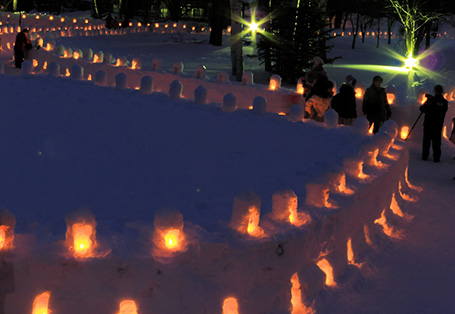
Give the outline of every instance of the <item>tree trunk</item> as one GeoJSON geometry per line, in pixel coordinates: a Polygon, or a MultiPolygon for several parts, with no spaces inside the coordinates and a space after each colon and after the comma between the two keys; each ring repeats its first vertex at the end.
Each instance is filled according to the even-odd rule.
{"type": "MultiPolygon", "coordinates": [[[[355,27],[353,27],[353,34],[352,49],[355,49],[356,40],[358,32],[360,20],[360,14],[357,14],[355,27]]],[[[352,18],[351,20],[351,25],[352,23],[352,18]]]]}
{"type": "Polygon", "coordinates": [[[232,73],[236,78],[237,81],[241,81],[243,76],[244,68],[243,60],[242,43],[242,39],[240,35],[242,31],[242,25],[234,16],[241,17],[242,7],[242,0],[230,0],[231,8],[231,53],[232,73]]]}
{"type": "Polygon", "coordinates": [[[377,29],[377,44],[376,48],[379,48],[380,38],[380,22],[381,20],[382,19],[378,18],[377,29]]]}
{"type": "Polygon", "coordinates": [[[223,21],[223,15],[224,11],[222,9],[222,4],[220,0],[212,0],[211,24],[211,29],[209,43],[215,46],[222,46],[222,41],[223,21]]]}

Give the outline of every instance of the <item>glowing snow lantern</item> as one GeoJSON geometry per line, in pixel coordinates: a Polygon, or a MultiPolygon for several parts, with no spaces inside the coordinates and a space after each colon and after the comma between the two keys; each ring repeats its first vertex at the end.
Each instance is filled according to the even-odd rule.
{"type": "Polygon", "coordinates": [[[387,93],[387,98],[388,104],[393,104],[396,98],[395,94],[389,93],[387,93]]]}
{"type": "Polygon", "coordinates": [[[169,256],[169,253],[182,252],[187,250],[187,242],[185,234],[183,230],[184,225],[183,216],[179,211],[171,209],[165,209],[156,213],[154,217],[154,229],[153,242],[155,246],[154,254],[158,256],[169,256]]]}
{"type": "Polygon", "coordinates": [[[85,23],[88,24],[89,22],[89,20],[87,19],[85,19],[85,23]]]}
{"type": "Polygon", "coordinates": [[[35,298],[33,305],[33,309],[32,314],[47,314],[49,313],[48,304],[49,306],[50,292],[46,291],[35,298]]]}
{"type": "Polygon", "coordinates": [[[442,136],[446,139],[448,139],[447,130],[447,126],[445,126],[443,127],[442,136]]]}
{"type": "Polygon", "coordinates": [[[306,79],[302,77],[303,78],[299,78],[299,79],[296,86],[296,92],[303,95],[305,91],[303,81],[306,79]]]}
{"type": "Polygon", "coordinates": [[[88,81],[91,81],[92,79],[92,77],[90,73],[87,78],[88,81]]]}
{"type": "Polygon", "coordinates": [[[22,14],[22,19],[26,19],[27,15],[26,17],[26,14],[22,14]]]}
{"type": "Polygon", "coordinates": [[[381,214],[380,218],[377,219],[373,222],[376,224],[382,225],[384,234],[385,234],[390,237],[396,239],[401,239],[404,237],[403,236],[402,232],[397,230],[388,224],[385,214],[385,209],[384,209],[381,214]]]}
{"type": "Polygon", "coordinates": [[[80,52],[77,50],[73,52],[73,58],[77,60],[78,59],[79,59],[81,55],[80,56],[80,52]]]}
{"type": "Polygon", "coordinates": [[[65,243],[66,245],[76,258],[85,258],[94,257],[94,250],[97,245],[96,238],[96,222],[94,216],[89,212],[75,212],[67,217],[66,221],[67,225],[66,239],[65,243]]]}
{"type": "Polygon", "coordinates": [[[8,210],[5,209],[0,211],[0,252],[4,250],[8,250],[13,248],[14,236],[14,228],[16,223],[16,219],[15,218],[8,210]]]}
{"type": "Polygon", "coordinates": [[[77,19],[75,17],[73,20],[73,23],[77,23],[77,19]]]}
{"type": "Polygon", "coordinates": [[[122,301],[121,301],[118,314],[138,314],[137,310],[137,306],[134,300],[124,300],[122,301]]]}
{"type": "Polygon", "coordinates": [[[196,27],[194,25],[192,28],[192,31],[195,31],[196,29],[196,27]]]}
{"type": "Polygon", "coordinates": [[[237,299],[233,297],[229,297],[224,300],[222,308],[223,311],[222,314],[239,314],[238,308],[238,304],[237,299]]]}
{"type": "Polygon", "coordinates": [[[70,70],[69,72],[69,68],[66,68],[65,76],[67,76],[67,77],[71,75],[70,70]]]}
{"type": "Polygon", "coordinates": [[[34,58],[32,62],[33,66],[33,67],[37,67],[38,65],[38,61],[35,59],[34,58]]]}
{"type": "Polygon", "coordinates": [[[294,273],[290,280],[291,282],[291,314],[312,314],[315,312],[314,311],[311,307],[307,307],[303,304],[302,299],[302,291],[301,286],[298,275],[297,273],[294,273]]]}
{"type": "Polygon", "coordinates": [[[159,28],[160,24],[159,26],[159,23],[155,23],[155,28],[159,28]]]}
{"type": "Polygon", "coordinates": [[[363,90],[362,88],[358,87],[359,88],[355,88],[355,97],[358,98],[362,98],[363,96],[364,91],[363,90]]]}
{"type": "Polygon", "coordinates": [[[187,27],[187,25],[185,23],[183,26],[183,29],[186,29],[187,27]]]}
{"type": "Polygon", "coordinates": [[[403,141],[404,140],[408,137],[409,131],[409,127],[407,126],[403,126],[401,129],[400,133],[400,137],[403,141]]]}
{"type": "Polygon", "coordinates": [[[326,276],[326,280],[325,283],[327,286],[334,287],[336,286],[336,282],[334,280],[333,269],[329,262],[325,259],[322,259],[317,262],[317,266],[324,272],[326,276]]]}
{"type": "Polygon", "coordinates": [[[251,191],[240,193],[240,194],[234,197],[233,209],[232,214],[230,226],[235,229],[241,233],[250,235],[254,237],[265,237],[263,229],[259,226],[260,214],[261,199],[258,195],[251,191]]]}
{"type": "Polygon", "coordinates": [[[65,21],[65,18],[63,17],[61,17],[60,21],[63,22],[65,21]]]}
{"type": "Polygon", "coordinates": [[[281,78],[280,76],[275,74],[271,76],[269,84],[269,89],[272,90],[276,90],[280,88],[281,86],[281,78]]]}
{"type": "Polygon", "coordinates": [[[364,162],[362,159],[356,158],[346,158],[343,162],[343,166],[346,172],[346,174],[350,175],[352,177],[357,178],[363,180],[367,179],[369,176],[364,173],[363,170],[364,162]]]}
{"type": "Polygon", "coordinates": [[[286,221],[290,223],[295,226],[300,226],[307,223],[311,222],[311,218],[307,213],[298,213],[298,199],[296,195],[293,190],[287,189],[283,189],[275,192],[272,197],[272,213],[276,220],[281,220],[286,221]]]}
{"type": "Polygon", "coordinates": [[[52,16],[53,15],[49,16],[49,20],[51,20],[51,21],[55,18],[52,16]]]}
{"type": "Polygon", "coordinates": [[[37,20],[41,18],[40,17],[39,15],[35,15],[37,16],[35,17],[37,20]]]}

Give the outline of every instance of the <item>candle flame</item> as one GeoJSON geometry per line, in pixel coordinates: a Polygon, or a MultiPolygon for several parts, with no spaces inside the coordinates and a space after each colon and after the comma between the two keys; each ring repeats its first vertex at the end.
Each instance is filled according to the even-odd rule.
{"type": "Polygon", "coordinates": [[[317,266],[326,274],[326,279],[325,283],[327,286],[334,287],[336,286],[336,282],[334,281],[333,270],[333,269],[329,262],[325,259],[322,259],[317,262],[317,266]]]}

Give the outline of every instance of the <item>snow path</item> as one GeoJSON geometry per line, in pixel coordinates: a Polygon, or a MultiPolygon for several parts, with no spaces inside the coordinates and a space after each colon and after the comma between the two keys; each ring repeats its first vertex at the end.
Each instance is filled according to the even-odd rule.
{"type": "Polygon", "coordinates": [[[455,254],[453,249],[455,245],[455,212],[454,208],[455,198],[454,188],[455,183],[452,179],[455,174],[454,164],[455,146],[444,140],[442,161],[438,164],[420,160],[421,140],[416,137],[410,143],[410,159],[409,174],[411,183],[423,188],[416,203],[408,202],[400,208],[405,212],[415,217],[411,222],[398,221],[394,225],[405,231],[406,239],[394,241],[384,236],[378,247],[367,258],[367,262],[360,272],[363,274],[354,279],[354,283],[348,278],[344,278],[345,282],[338,289],[328,290],[321,294],[317,300],[316,313],[320,314],[333,313],[370,313],[424,314],[435,313],[455,313],[455,287],[452,283],[455,279],[455,254]]]}

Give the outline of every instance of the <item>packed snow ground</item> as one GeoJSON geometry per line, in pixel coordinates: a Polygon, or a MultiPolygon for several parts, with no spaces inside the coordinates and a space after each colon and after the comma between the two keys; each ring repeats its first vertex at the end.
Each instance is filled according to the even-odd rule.
{"type": "MultiPolygon", "coordinates": [[[[245,183],[245,187],[258,188],[268,194],[273,191],[270,182],[280,185],[282,180],[289,184],[282,172],[291,169],[290,160],[304,159],[313,166],[305,165],[316,174],[351,149],[357,140],[349,131],[334,132],[310,125],[298,127],[277,116],[256,117],[245,111],[227,115],[212,107],[202,108],[193,104],[170,103],[166,95],[155,95],[156,105],[153,109],[146,97],[135,92],[95,87],[88,83],[77,83],[67,79],[35,78],[14,78],[2,76],[1,80],[4,87],[1,110],[2,125],[1,138],[5,146],[10,148],[10,153],[2,155],[2,173],[6,173],[2,182],[2,206],[7,207],[18,219],[17,232],[32,232],[49,240],[63,237],[65,227],[63,219],[67,211],[89,204],[96,216],[102,233],[110,234],[114,231],[130,232],[123,225],[122,214],[132,220],[151,221],[145,207],[172,205],[183,211],[190,201],[193,207],[207,214],[206,228],[214,220],[229,221],[230,211],[222,217],[212,217],[211,205],[231,208],[234,191],[244,189],[234,182],[235,173],[228,173],[231,179],[225,181],[220,191],[211,190],[210,181],[180,182],[178,172],[189,170],[182,157],[191,156],[193,144],[199,149],[199,155],[216,142],[215,151],[223,156],[223,161],[244,164],[240,171],[252,171],[256,181],[245,183]],[[146,180],[143,168],[135,166],[137,161],[129,152],[138,152],[144,148],[134,144],[133,139],[151,140],[153,132],[160,132],[155,139],[160,147],[160,140],[169,134],[171,144],[184,143],[166,154],[165,170],[176,175],[175,180],[168,180],[167,187],[143,184],[146,180]],[[211,134],[207,141],[194,143],[186,131],[195,127],[201,135],[217,127],[231,145],[224,152],[218,134],[211,134]],[[121,117],[131,117],[135,111],[141,126],[152,133],[133,132],[133,125],[121,117]],[[84,174],[72,167],[87,156],[94,156],[84,166],[92,170],[84,174]],[[115,174],[123,173],[125,190],[115,183],[115,174]],[[297,127],[311,129],[308,137],[299,138],[297,127]],[[131,208],[140,193],[142,208],[131,208]],[[69,183],[64,174],[71,173],[77,179],[69,183]],[[297,152],[295,148],[304,145],[314,148],[297,152]],[[168,190],[176,191],[176,185],[181,187],[176,196],[167,194],[168,190]],[[270,171],[269,181],[263,179],[263,169],[270,171]],[[153,113],[167,114],[170,121],[166,121],[153,113]],[[111,197],[100,194],[101,187],[109,191],[111,197]],[[326,145],[322,145],[318,135],[325,139],[331,137],[326,145]],[[100,145],[107,147],[103,152],[93,153],[100,145]],[[54,195],[48,185],[62,192],[54,195]],[[149,191],[157,192],[161,198],[155,199],[149,191]],[[238,144],[243,150],[231,150],[238,144]],[[281,163],[282,151],[286,159],[281,163]],[[5,119],[13,116],[18,120],[5,119]],[[64,140],[68,135],[72,141],[64,140]],[[75,188],[77,181],[82,184],[75,188]],[[154,130],[151,126],[161,126],[154,130]]],[[[448,140],[443,140],[443,154],[441,163],[420,161],[421,122],[408,140],[411,153],[409,172],[411,182],[423,188],[419,201],[401,209],[415,217],[411,222],[398,224],[407,237],[401,240],[384,239],[380,246],[369,256],[361,272],[363,276],[351,282],[346,278],[344,284],[335,289],[328,289],[319,296],[316,303],[316,313],[452,313],[454,308],[453,287],[455,254],[452,249],[455,241],[453,225],[455,223],[453,183],[455,148],[448,140]]],[[[349,50],[350,41],[338,38],[333,54],[344,54],[343,62],[359,63],[363,60],[383,62],[383,55],[372,48],[373,42],[367,42],[367,49],[349,50]]],[[[439,72],[454,70],[449,48],[453,46],[453,41],[441,41],[443,61],[439,72]]],[[[375,73],[350,70],[366,87],[375,73]]],[[[203,156],[204,160],[197,160],[192,170],[197,173],[200,168],[209,166],[214,156],[203,156]]],[[[328,68],[329,74],[340,84],[346,70],[338,71],[334,68],[328,68]]],[[[409,116],[399,116],[410,125],[419,114],[411,110],[409,116]]],[[[198,220],[205,215],[190,215],[189,222],[205,224],[198,220]]],[[[188,47],[174,44],[161,52],[167,55],[175,47],[188,47]]],[[[289,173],[296,185],[302,184],[296,173],[289,173]]],[[[144,151],[144,156],[153,156],[153,150],[144,151]]],[[[196,54],[206,49],[195,49],[190,55],[196,54]]],[[[132,48],[131,56],[135,56],[137,48],[132,48]]],[[[75,46],[81,44],[85,39],[80,38],[75,46]]],[[[153,175],[164,176],[164,171],[153,175]]],[[[124,41],[120,46],[129,46],[124,41]]],[[[444,77],[446,83],[451,77],[444,77]]]]}

